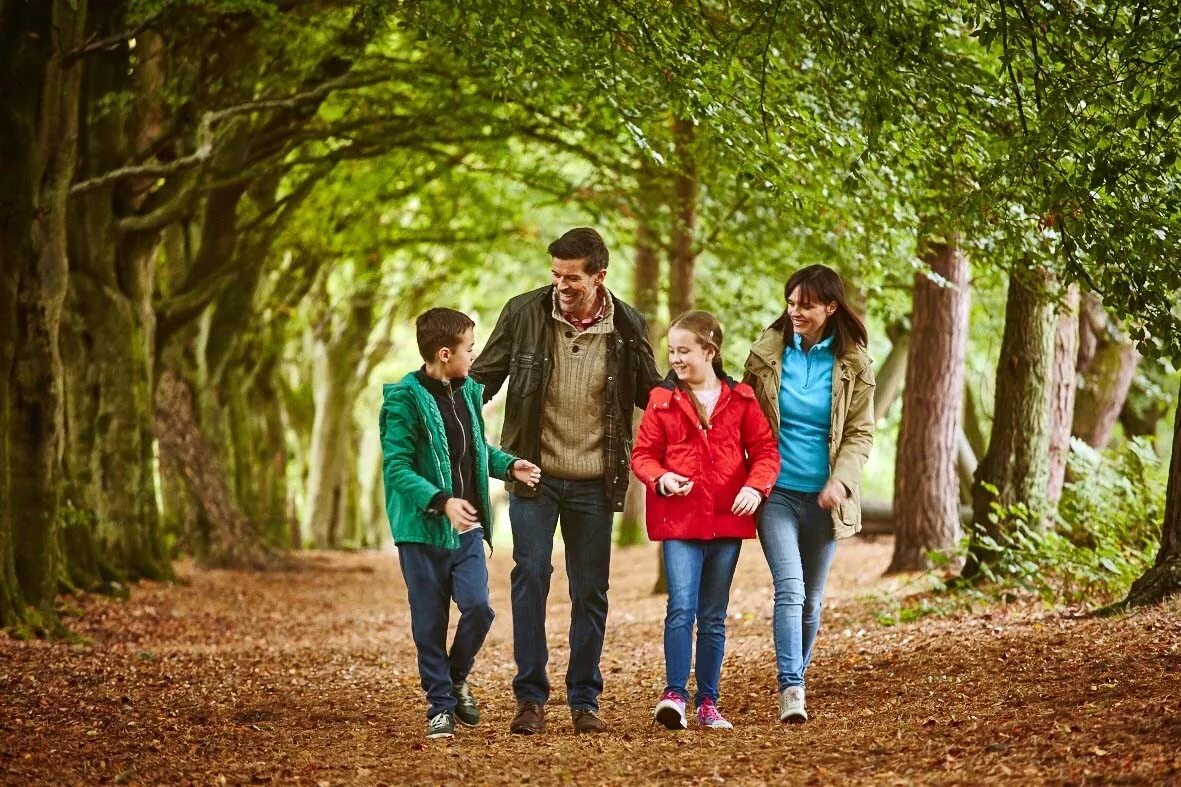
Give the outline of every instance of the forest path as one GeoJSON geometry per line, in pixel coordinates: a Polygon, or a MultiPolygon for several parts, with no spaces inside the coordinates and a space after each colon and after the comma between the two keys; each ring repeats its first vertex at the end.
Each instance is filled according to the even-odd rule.
{"type": "Polygon", "coordinates": [[[513,667],[508,583],[512,549],[499,548],[489,562],[496,621],[472,679],[485,721],[448,742],[428,741],[402,580],[392,553],[298,555],[293,570],[262,573],[202,570],[178,563],[181,584],[139,584],[127,602],[94,596],[74,602],[83,616],[68,619],[89,645],[0,640],[0,783],[238,784],[243,783],[359,784],[936,783],[1181,783],[1181,601],[1107,621],[1022,605],[990,606],[888,627],[876,620],[897,583],[879,579],[890,555],[890,541],[853,539],[838,548],[824,623],[808,682],[809,724],[786,727],[775,722],[774,662],[770,626],[770,578],[757,544],[746,543],[734,587],[721,707],[737,727],[732,733],[699,729],[676,733],[652,726],[651,709],[663,681],[661,637],[664,597],[650,595],[656,559],[652,544],[615,552],[602,701],[607,734],[575,737],[562,704],[568,605],[561,555],[556,555],[549,618],[553,696],[546,734],[530,738],[509,735],[513,667]]]}

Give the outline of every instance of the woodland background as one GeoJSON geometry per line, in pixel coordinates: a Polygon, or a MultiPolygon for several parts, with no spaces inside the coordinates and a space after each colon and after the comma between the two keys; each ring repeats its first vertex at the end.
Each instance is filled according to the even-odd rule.
{"type": "MultiPolygon", "coordinates": [[[[931,569],[945,592],[1030,592],[1052,604],[1154,601],[1176,590],[1181,576],[1181,488],[1176,415],[1181,214],[1181,6],[1174,2],[754,2],[355,2],[263,0],[1,0],[0,5],[0,256],[0,622],[17,635],[69,633],[60,594],[92,590],[121,595],[138,579],[168,579],[182,555],[203,566],[267,569],[304,549],[377,547],[387,542],[375,424],[380,385],[414,367],[412,316],[441,303],[472,312],[485,338],[506,298],[548,281],[545,244],[572,225],[600,227],[613,254],[607,283],[648,316],[658,356],[667,319],[692,306],[723,317],[729,370],[737,371],[751,340],[780,311],[786,275],[813,261],[839,268],[870,323],[880,434],[867,475],[871,525],[894,533],[890,572],[931,569]]],[[[619,520],[620,545],[643,541],[638,499],[619,520]]]]}

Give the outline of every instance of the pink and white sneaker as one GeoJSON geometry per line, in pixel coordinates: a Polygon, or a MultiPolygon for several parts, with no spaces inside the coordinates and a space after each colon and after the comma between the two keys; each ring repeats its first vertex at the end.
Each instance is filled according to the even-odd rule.
{"type": "Polygon", "coordinates": [[[733,729],[733,725],[721,715],[714,701],[707,698],[701,701],[697,708],[697,722],[701,726],[713,729],[733,729]]]}
{"type": "Polygon", "coordinates": [[[656,705],[654,713],[655,721],[671,730],[687,730],[687,722],[685,714],[686,702],[676,692],[669,690],[664,693],[656,705]]]}

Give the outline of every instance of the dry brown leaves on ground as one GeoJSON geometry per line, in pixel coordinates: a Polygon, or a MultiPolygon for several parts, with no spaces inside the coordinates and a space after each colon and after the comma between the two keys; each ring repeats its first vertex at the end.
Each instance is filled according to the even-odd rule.
{"type": "Polygon", "coordinates": [[[896,590],[879,576],[890,555],[890,542],[852,540],[839,548],[822,630],[808,684],[809,724],[787,727],[776,723],[769,575],[756,543],[746,544],[732,596],[721,706],[736,730],[671,732],[652,725],[651,709],[664,682],[661,638],[664,597],[650,595],[656,561],[652,545],[615,554],[608,635],[603,659],[605,735],[575,737],[562,704],[569,607],[559,554],[549,608],[552,696],[549,731],[532,739],[508,735],[513,668],[508,578],[512,550],[498,549],[491,560],[493,606],[500,612],[472,680],[485,720],[448,742],[428,741],[403,585],[393,554],[314,554],[298,557],[296,570],[255,573],[180,568],[183,583],[139,585],[127,603],[99,596],[76,600],[82,616],[69,620],[88,645],[0,640],[0,779],[5,783],[124,784],[675,784],[1181,783],[1181,601],[1107,620],[1017,606],[991,606],[889,627],[876,622],[874,611],[896,590]]]}

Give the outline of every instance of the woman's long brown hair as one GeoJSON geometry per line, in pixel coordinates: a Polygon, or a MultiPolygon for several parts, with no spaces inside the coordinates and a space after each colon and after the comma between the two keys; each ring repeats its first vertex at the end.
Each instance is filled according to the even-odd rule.
{"type": "MultiPolygon", "coordinates": [[[[785,303],[798,288],[800,301],[804,306],[812,303],[837,304],[837,309],[825,323],[824,336],[834,336],[833,353],[838,359],[857,346],[867,347],[868,335],[864,322],[851,309],[847,303],[842,280],[834,270],[823,265],[816,264],[797,270],[786,282],[784,292],[785,303]]],[[[792,324],[785,304],[785,310],[769,327],[782,331],[786,344],[791,345],[792,324]]]]}

